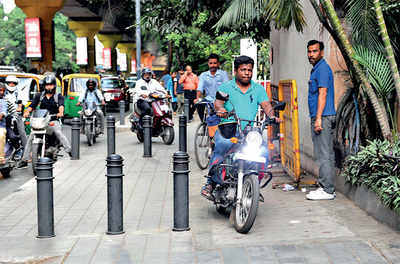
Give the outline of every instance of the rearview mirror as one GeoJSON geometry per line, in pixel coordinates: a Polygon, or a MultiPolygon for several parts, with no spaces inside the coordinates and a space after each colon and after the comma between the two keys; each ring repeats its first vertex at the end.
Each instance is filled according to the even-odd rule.
{"type": "Polygon", "coordinates": [[[226,102],[229,100],[229,94],[219,91],[217,91],[216,95],[216,99],[219,100],[226,102]]]}
{"type": "Polygon", "coordinates": [[[285,109],[286,103],[287,102],[282,102],[278,101],[273,107],[273,109],[279,111],[283,111],[285,109]]]}

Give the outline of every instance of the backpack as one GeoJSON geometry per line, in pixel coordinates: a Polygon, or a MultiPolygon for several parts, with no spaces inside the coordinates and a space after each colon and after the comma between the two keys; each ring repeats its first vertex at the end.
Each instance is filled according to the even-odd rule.
{"type": "MultiPolygon", "coordinates": [[[[97,90],[94,90],[95,96],[99,103],[100,101],[101,103],[101,101],[98,95],[97,90]]],[[[86,89],[85,94],[83,100],[83,102],[85,102],[88,94],[88,90],[90,89],[86,89]]]]}

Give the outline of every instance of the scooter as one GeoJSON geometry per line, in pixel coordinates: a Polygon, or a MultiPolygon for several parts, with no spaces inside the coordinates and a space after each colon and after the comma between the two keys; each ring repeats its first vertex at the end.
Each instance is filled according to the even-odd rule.
{"type": "MultiPolygon", "coordinates": [[[[152,109],[152,137],[161,137],[165,145],[169,145],[173,143],[175,134],[174,133],[174,124],[172,120],[172,113],[169,107],[168,100],[168,95],[164,93],[158,92],[154,92],[149,95],[149,98],[152,109]]],[[[140,142],[144,142],[144,134],[143,129],[139,121],[140,119],[141,111],[135,102],[134,111],[130,118],[131,126],[131,131],[136,133],[137,137],[140,142]]]]}

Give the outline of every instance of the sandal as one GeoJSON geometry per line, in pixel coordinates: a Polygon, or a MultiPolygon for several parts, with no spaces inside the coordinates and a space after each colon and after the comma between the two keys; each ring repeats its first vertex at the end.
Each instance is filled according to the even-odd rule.
{"type": "Polygon", "coordinates": [[[207,199],[211,201],[214,201],[215,200],[212,194],[212,188],[211,184],[207,184],[203,186],[201,190],[201,195],[207,199]]]}

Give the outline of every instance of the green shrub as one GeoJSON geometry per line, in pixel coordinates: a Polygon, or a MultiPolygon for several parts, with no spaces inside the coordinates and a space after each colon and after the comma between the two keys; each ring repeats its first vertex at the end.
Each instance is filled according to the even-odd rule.
{"type": "Polygon", "coordinates": [[[392,143],[387,141],[373,140],[375,141],[369,141],[367,146],[362,148],[356,155],[349,156],[345,161],[343,170],[341,171],[341,175],[349,182],[354,185],[359,185],[363,184],[375,192],[385,205],[400,215],[400,161],[384,155],[400,157],[400,139],[392,143]]]}

